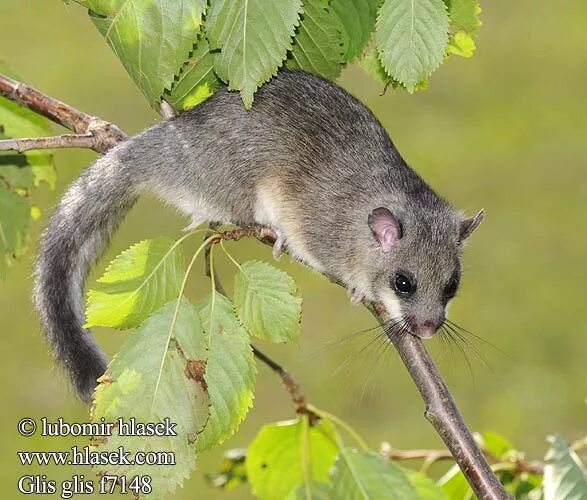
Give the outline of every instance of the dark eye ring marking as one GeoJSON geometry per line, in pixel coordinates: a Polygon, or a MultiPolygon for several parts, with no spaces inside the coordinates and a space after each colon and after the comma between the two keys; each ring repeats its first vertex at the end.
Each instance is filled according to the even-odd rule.
{"type": "Polygon", "coordinates": [[[414,279],[405,272],[399,271],[395,273],[392,279],[392,286],[395,291],[398,295],[406,297],[411,295],[415,292],[416,288],[416,283],[414,279]]]}
{"type": "Polygon", "coordinates": [[[453,298],[455,296],[459,286],[459,281],[458,277],[454,276],[453,276],[449,282],[445,287],[443,291],[444,298],[448,300],[453,298]]]}

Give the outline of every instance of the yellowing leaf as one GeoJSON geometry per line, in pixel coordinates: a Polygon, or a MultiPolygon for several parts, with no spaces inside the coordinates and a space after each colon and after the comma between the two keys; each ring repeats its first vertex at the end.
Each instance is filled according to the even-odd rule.
{"type": "Polygon", "coordinates": [[[449,10],[451,23],[457,30],[464,30],[470,33],[475,32],[481,25],[479,17],[481,10],[478,0],[449,0],[449,10]]]}
{"type": "Polygon", "coordinates": [[[234,433],[252,406],[256,371],[256,367],[248,335],[236,317],[232,303],[225,297],[217,293],[212,304],[212,296],[208,297],[198,308],[200,317],[209,338],[209,351],[207,368],[205,377],[208,387],[210,399],[210,416],[204,430],[198,439],[197,446],[198,452],[221,443],[234,433]]]}
{"type": "Polygon", "coordinates": [[[123,427],[117,426],[113,435],[104,440],[96,439],[93,444],[96,450],[102,452],[113,452],[122,447],[134,457],[137,452],[164,452],[168,454],[162,458],[166,463],[154,465],[136,465],[118,464],[100,465],[97,472],[104,474],[126,476],[129,484],[135,475],[150,476],[153,491],[147,498],[161,499],[176,490],[195,468],[195,442],[208,417],[208,395],[204,376],[206,364],[206,338],[195,308],[183,298],[175,316],[177,301],[170,302],[150,317],[139,329],[132,333],[128,340],[109,365],[96,390],[92,419],[98,423],[102,417],[108,422],[115,422],[122,417],[126,422],[149,423],[169,422],[167,428],[172,430],[175,435],[170,434],[146,437],[122,434],[123,427]]]}
{"type": "Polygon", "coordinates": [[[459,31],[451,36],[447,49],[448,52],[455,55],[466,58],[472,57],[476,48],[475,42],[471,36],[467,33],[463,31],[459,31]]]}

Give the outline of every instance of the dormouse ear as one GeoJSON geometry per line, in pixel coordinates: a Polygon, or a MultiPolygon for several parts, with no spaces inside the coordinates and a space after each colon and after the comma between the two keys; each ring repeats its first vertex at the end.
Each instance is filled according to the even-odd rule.
{"type": "Polygon", "coordinates": [[[475,216],[464,219],[461,223],[460,230],[460,236],[459,234],[460,241],[467,239],[475,230],[481,223],[484,219],[485,213],[482,208],[475,216]]]}
{"type": "Polygon", "coordinates": [[[368,217],[368,224],[374,236],[379,243],[383,252],[390,252],[402,236],[401,226],[399,222],[396,218],[387,208],[380,207],[373,210],[371,214],[368,217]]]}

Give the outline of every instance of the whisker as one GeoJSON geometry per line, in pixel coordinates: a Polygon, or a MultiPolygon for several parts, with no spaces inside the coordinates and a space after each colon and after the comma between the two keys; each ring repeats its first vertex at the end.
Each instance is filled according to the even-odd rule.
{"type": "Polygon", "coordinates": [[[370,339],[368,343],[360,349],[350,354],[335,370],[331,375],[333,377],[337,375],[341,370],[347,367],[353,361],[375,343],[382,338],[385,334],[384,332],[380,332],[380,333],[371,339],[370,339]]]}
{"type": "Polygon", "coordinates": [[[446,318],[444,322],[451,326],[455,329],[463,333],[472,337],[476,340],[485,344],[501,354],[511,359],[510,355],[494,344],[480,336],[464,328],[458,324],[446,318]]]}
{"type": "Polygon", "coordinates": [[[474,353],[477,358],[483,363],[486,368],[488,368],[491,373],[495,374],[493,368],[487,359],[482,351],[464,335],[464,333],[453,326],[449,324],[445,324],[446,328],[450,329],[454,336],[458,338],[460,342],[466,346],[470,351],[474,353]]]}
{"type": "Polygon", "coordinates": [[[373,394],[377,388],[377,382],[370,384],[372,382],[373,376],[380,364],[382,357],[390,352],[389,345],[389,341],[386,336],[383,336],[377,346],[374,356],[370,359],[371,369],[369,370],[362,387],[361,392],[356,401],[361,405],[363,402],[369,385],[371,385],[371,394],[373,394]]]}
{"type": "Polygon", "coordinates": [[[313,360],[318,357],[323,355],[333,349],[341,346],[355,340],[360,337],[366,334],[376,332],[384,329],[399,319],[397,318],[393,318],[388,320],[382,324],[378,324],[375,326],[355,332],[333,341],[326,342],[324,346],[316,350],[307,357],[308,360],[313,360]]]}
{"type": "Polygon", "coordinates": [[[469,347],[466,342],[455,333],[449,328],[448,328],[445,324],[441,325],[441,330],[446,336],[450,341],[451,346],[456,347],[462,356],[467,365],[470,374],[473,381],[475,381],[475,377],[472,365],[466,350],[466,347],[469,347]]]}

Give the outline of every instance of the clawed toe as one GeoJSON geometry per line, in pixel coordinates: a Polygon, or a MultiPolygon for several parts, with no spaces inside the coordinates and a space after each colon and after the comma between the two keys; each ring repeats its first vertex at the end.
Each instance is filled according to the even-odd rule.
{"type": "Polygon", "coordinates": [[[347,289],[347,294],[353,304],[357,305],[361,303],[365,297],[363,293],[356,289],[347,289]]]}
{"type": "Polygon", "coordinates": [[[273,256],[275,260],[279,260],[280,259],[283,252],[284,243],[284,239],[282,233],[279,231],[275,231],[277,235],[277,238],[273,246],[273,256]]]}

